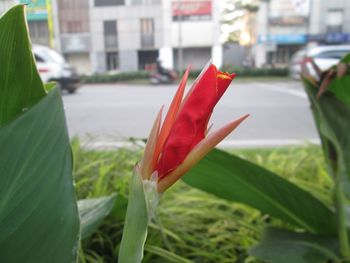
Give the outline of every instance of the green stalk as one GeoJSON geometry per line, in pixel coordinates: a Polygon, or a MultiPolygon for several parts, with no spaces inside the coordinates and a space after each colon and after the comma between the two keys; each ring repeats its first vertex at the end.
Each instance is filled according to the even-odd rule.
{"type": "Polygon", "coordinates": [[[345,204],[345,197],[342,190],[340,182],[339,183],[340,179],[339,176],[336,181],[336,184],[334,190],[334,198],[337,217],[338,225],[338,234],[340,246],[340,251],[341,255],[345,258],[344,262],[350,262],[350,253],[349,240],[348,236],[346,223],[345,204]]]}

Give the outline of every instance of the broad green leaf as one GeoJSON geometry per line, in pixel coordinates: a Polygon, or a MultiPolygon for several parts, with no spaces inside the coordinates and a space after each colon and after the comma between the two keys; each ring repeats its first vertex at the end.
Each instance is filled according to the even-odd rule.
{"type": "Polygon", "coordinates": [[[0,87],[0,126],[8,122],[21,113],[32,106],[45,96],[45,91],[39,75],[36,68],[30,45],[24,13],[25,5],[19,5],[12,8],[0,18],[0,87]]]}
{"type": "Polygon", "coordinates": [[[330,171],[333,171],[333,176],[339,177],[344,191],[349,198],[350,194],[350,120],[350,107],[339,100],[331,92],[325,92],[319,99],[317,96],[318,88],[311,83],[306,79],[303,80],[305,90],[309,97],[311,103],[311,107],[315,121],[322,143],[323,150],[328,164],[330,168],[330,171]]]}
{"type": "Polygon", "coordinates": [[[330,84],[328,88],[328,90],[334,93],[337,99],[344,103],[345,104],[349,107],[350,107],[350,76],[346,76],[342,77],[336,77],[330,84]]]}
{"type": "MultiPolygon", "coordinates": [[[[328,90],[332,91],[336,96],[341,101],[349,106],[350,106],[350,75],[346,75],[342,77],[337,77],[333,79],[328,88],[328,90]]],[[[350,53],[348,53],[341,59],[339,63],[348,64],[350,63],[350,53]]],[[[333,66],[334,70],[336,70],[337,66],[333,66]]]]}
{"type": "Polygon", "coordinates": [[[148,219],[148,215],[147,204],[145,194],[141,177],[136,173],[134,173],[131,179],[129,196],[128,199],[128,204],[125,221],[122,240],[120,245],[118,261],[120,263],[138,263],[142,261],[144,250],[144,246],[146,239],[147,235],[148,219]]]}
{"type": "Polygon", "coordinates": [[[246,204],[272,216],[279,218],[300,227],[313,233],[336,233],[336,223],[334,214],[322,203],[309,193],[269,171],[259,166],[235,156],[220,150],[214,149],[210,153],[185,175],[183,179],[187,184],[227,200],[240,202],[246,204]]]}
{"type": "Polygon", "coordinates": [[[82,239],[86,238],[96,230],[99,226],[104,218],[109,215],[109,214],[112,209],[116,199],[116,195],[104,197],[89,199],[78,200],[78,208],[80,217],[81,237],[82,239]]]}
{"type": "Polygon", "coordinates": [[[79,219],[72,178],[72,156],[62,103],[59,90],[55,89],[34,106],[14,120],[0,128],[0,258],[0,262],[52,263],[75,262],[79,235],[79,219]]]}
{"type": "Polygon", "coordinates": [[[264,233],[262,241],[256,246],[252,248],[249,252],[250,255],[268,262],[277,263],[313,263],[336,262],[341,262],[341,261],[338,255],[338,242],[336,237],[321,236],[301,233],[296,233],[285,230],[273,228],[268,228],[264,233]]]}
{"type": "Polygon", "coordinates": [[[350,53],[347,54],[342,58],[340,62],[343,63],[347,64],[350,63],[350,53]]]}

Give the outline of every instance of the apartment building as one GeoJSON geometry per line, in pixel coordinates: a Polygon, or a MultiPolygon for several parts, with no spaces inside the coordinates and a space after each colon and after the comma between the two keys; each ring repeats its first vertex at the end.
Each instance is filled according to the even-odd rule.
{"type": "Polygon", "coordinates": [[[312,0],[311,2],[309,32],[309,42],[315,42],[323,44],[346,44],[350,43],[350,1],[346,0],[334,0],[330,1],[316,0],[312,0]]]}
{"type": "Polygon", "coordinates": [[[164,33],[162,9],[162,1],[158,0],[90,0],[90,25],[92,38],[90,58],[93,72],[117,71],[135,71],[140,69],[144,69],[146,64],[154,63],[159,55],[159,50],[162,46],[163,42],[162,38],[164,33]]]}
{"type": "Polygon", "coordinates": [[[255,62],[258,67],[266,65],[279,66],[285,66],[289,61],[291,56],[298,50],[307,44],[307,37],[309,24],[310,4],[309,0],[273,0],[269,1],[261,1],[260,3],[257,20],[257,30],[258,34],[257,39],[255,62]]]}
{"type": "Polygon", "coordinates": [[[171,44],[173,55],[173,64],[175,68],[179,68],[180,59],[179,52],[179,48],[182,48],[182,53],[183,53],[181,65],[182,69],[191,64],[193,69],[201,69],[211,58],[216,65],[221,66],[222,64],[222,45],[219,40],[221,32],[220,25],[220,18],[221,10],[220,1],[200,0],[202,1],[170,1],[171,8],[165,7],[164,13],[171,22],[170,31],[171,44]]]}
{"type": "Polygon", "coordinates": [[[54,12],[54,19],[55,25],[54,32],[58,32],[55,36],[55,43],[54,47],[62,53],[70,64],[75,66],[79,73],[88,73],[92,71],[90,59],[91,47],[90,17],[90,5],[88,0],[59,0],[55,1],[54,12]]]}
{"type": "Polygon", "coordinates": [[[162,0],[90,0],[90,25],[92,38],[91,61],[93,71],[98,72],[118,70],[119,71],[129,71],[145,69],[147,65],[154,63],[159,59],[166,68],[183,68],[190,63],[194,69],[202,68],[211,57],[220,65],[222,60],[222,48],[219,42],[220,30],[219,13],[219,1],[203,0],[199,1],[187,0],[176,1],[162,0]],[[183,55],[179,56],[180,47],[183,55]],[[180,66],[179,59],[183,58],[180,66]]]}
{"type": "MultiPolygon", "coordinates": [[[[201,69],[211,58],[218,67],[222,64],[222,46],[219,41],[220,35],[220,1],[206,0],[60,0],[54,1],[38,0],[28,5],[27,16],[32,42],[36,44],[48,45],[63,53],[69,63],[75,66],[80,73],[85,73],[134,71],[147,69],[148,65],[153,64],[159,59],[166,68],[184,69],[187,65],[191,64],[193,69],[201,69]]],[[[6,7],[16,3],[27,3],[27,0],[12,1],[6,0],[1,2],[0,9],[6,1],[6,7]]]]}
{"type": "Polygon", "coordinates": [[[298,50],[305,47],[315,45],[346,44],[350,44],[350,1],[346,0],[334,0],[330,1],[318,0],[270,0],[270,1],[260,1],[257,23],[258,40],[255,47],[255,61],[258,68],[265,65],[280,66],[284,66],[288,64],[292,55],[298,50]]]}

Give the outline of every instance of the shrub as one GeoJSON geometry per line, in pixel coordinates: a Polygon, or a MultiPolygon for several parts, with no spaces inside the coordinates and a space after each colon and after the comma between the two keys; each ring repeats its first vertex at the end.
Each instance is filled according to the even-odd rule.
{"type": "MultiPolygon", "coordinates": [[[[146,80],[149,76],[149,71],[135,71],[133,72],[128,72],[112,73],[114,74],[108,73],[98,73],[90,75],[82,75],[81,79],[83,83],[110,83],[126,81],[138,79],[142,79],[146,80]]],[[[271,76],[284,77],[288,76],[288,68],[274,68],[270,69],[264,68],[245,68],[237,67],[230,65],[225,65],[220,69],[223,71],[232,72],[236,73],[238,77],[254,77],[271,76]]],[[[191,70],[189,77],[195,79],[200,74],[201,70],[191,70]]]]}
{"type": "Polygon", "coordinates": [[[149,72],[145,71],[137,71],[133,72],[125,72],[109,74],[110,73],[102,73],[104,74],[98,73],[90,75],[85,75],[81,76],[81,79],[83,83],[107,83],[125,81],[129,80],[142,79],[147,79],[149,75],[149,72]]]}

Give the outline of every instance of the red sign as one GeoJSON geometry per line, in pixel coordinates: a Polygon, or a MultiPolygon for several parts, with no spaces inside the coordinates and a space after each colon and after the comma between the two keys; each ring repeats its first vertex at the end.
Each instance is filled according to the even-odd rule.
{"type": "Polygon", "coordinates": [[[194,1],[186,0],[182,0],[178,1],[174,0],[172,4],[172,13],[174,20],[178,20],[181,16],[184,20],[192,20],[191,17],[200,19],[204,17],[206,17],[210,19],[212,10],[212,1],[210,0],[194,1]]]}

